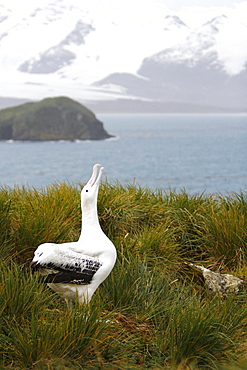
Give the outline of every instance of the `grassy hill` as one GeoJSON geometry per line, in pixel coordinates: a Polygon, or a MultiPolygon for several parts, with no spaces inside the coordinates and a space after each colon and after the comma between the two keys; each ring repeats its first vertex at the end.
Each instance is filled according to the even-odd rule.
{"type": "Polygon", "coordinates": [[[59,97],[55,98],[48,98],[36,103],[27,103],[17,106],[0,110],[0,140],[62,140],[96,140],[105,139],[111,137],[104,129],[102,124],[89,109],[77,102],[65,97],[59,97]]]}
{"type": "Polygon", "coordinates": [[[0,188],[0,195],[0,369],[69,370],[109,369],[122,370],[165,369],[194,370],[198,369],[247,370],[247,297],[246,292],[224,298],[212,294],[199,279],[186,269],[185,261],[211,268],[215,272],[230,273],[245,280],[247,256],[247,193],[235,194],[223,197],[197,195],[191,196],[186,193],[155,191],[140,187],[102,184],[100,188],[98,206],[100,222],[103,229],[116,246],[118,253],[117,262],[111,274],[97,290],[89,306],[79,306],[75,303],[70,310],[58,295],[42,284],[37,275],[30,272],[29,264],[38,245],[44,242],[64,242],[75,241],[79,238],[81,223],[80,198],[81,184],[69,185],[61,183],[40,190],[24,188],[0,188]]]}

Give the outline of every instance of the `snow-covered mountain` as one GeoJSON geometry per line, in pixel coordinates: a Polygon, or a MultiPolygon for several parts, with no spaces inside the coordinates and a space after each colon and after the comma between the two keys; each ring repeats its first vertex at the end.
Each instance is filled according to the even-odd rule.
{"type": "MultiPolygon", "coordinates": [[[[246,45],[241,56],[238,56],[238,60],[234,63],[230,53],[223,49],[219,39],[222,36],[221,29],[228,30],[227,25],[229,21],[226,16],[220,16],[208,22],[198,29],[191,31],[184,42],[178,44],[173,47],[164,49],[158,53],[144,59],[141,66],[135,75],[123,73],[113,74],[96,83],[97,86],[116,86],[124,88],[127,94],[155,101],[168,102],[173,102],[196,105],[197,108],[186,108],[191,110],[204,106],[217,111],[217,107],[222,109],[226,108],[234,110],[246,110],[247,106],[247,66],[244,54],[247,50],[247,34],[244,26],[240,27],[238,37],[240,41],[245,37],[246,45]],[[229,57],[224,58],[225,54],[229,57]]],[[[231,29],[236,30],[233,24],[231,29]]],[[[185,109],[184,105],[181,110],[185,109]]]]}
{"type": "Polygon", "coordinates": [[[119,102],[125,102],[124,106],[128,110],[126,102],[136,102],[141,111],[145,105],[160,104],[167,110],[171,106],[187,107],[193,111],[195,105],[210,110],[209,106],[221,110],[247,111],[247,24],[242,24],[236,20],[236,12],[213,17],[199,27],[195,28],[188,25],[178,15],[170,14],[169,9],[157,0],[121,2],[121,7],[110,0],[103,2],[92,0],[86,5],[77,0],[54,0],[20,14],[8,7],[0,4],[0,45],[1,55],[0,62],[1,74],[0,83],[0,97],[6,97],[35,100],[50,96],[66,95],[87,104],[103,108],[109,106],[109,102],[119,108],[119,102]]]}

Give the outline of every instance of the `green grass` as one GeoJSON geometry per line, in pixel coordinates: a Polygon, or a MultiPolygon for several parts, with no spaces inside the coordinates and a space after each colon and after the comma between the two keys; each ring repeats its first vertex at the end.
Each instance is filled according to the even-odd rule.
{"type": "Polygon", "coordinates": [[[28,188],[0,188],[0,257],[0,368],[20,370],[24,369],[47,370],[114,369],[118,370],[141,369],[192,369],[247,370],[247,307],[246,292],[224,299],[210,294],[186,269],[184,261],[204,265],[216,272],[229,273],[244,279],[246,274],[247,244],[247,196],[245,192],[223,196],[188,195],[185,190],[180,193],[173,191],[166,192],[129,185],[103,183],[100,188],[98,206],[100,222],[104,231],[115,244],[118,252],[118,259],[111,274],[95,293],[90,305],[80,306],[75,301],[70,311],[63,299],[42,284],[38,276],[30,271],[29,264],[38,245],[44,242],[54,242],[59,243],[78,240],[81,226],[80,189],[81,185],[56,184],[40,190],[28,188]]]}

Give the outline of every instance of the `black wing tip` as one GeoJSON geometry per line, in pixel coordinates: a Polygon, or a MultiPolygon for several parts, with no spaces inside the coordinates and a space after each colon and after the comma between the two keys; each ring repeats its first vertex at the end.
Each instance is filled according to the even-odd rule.
{"type": "Polygon", "coordinates": [[[94,274],[95,273],[89,274],[73,272],[61,272],[61,271],[57,273],[52,273],[47,275],[44,282],[50,284],[48,283],[53,283],[57,284],[58,283],[67,284],[86,285],[90,284],[93,278],[94,274]]]}

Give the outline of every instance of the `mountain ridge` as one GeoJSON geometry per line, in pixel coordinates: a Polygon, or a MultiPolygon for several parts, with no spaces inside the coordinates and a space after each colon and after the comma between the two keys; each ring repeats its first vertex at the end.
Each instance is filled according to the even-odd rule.
{"type": "Polygon", "coordinates": [[[2,56],[0,66],[5,73],[0,82],[1,91],[5,91],[5,97],[35,100],[39,100],[45,97],[66,95],[87,105],[98,101],[100,106],[106,101],[128,101],[135,100],[147,104],[153,102],[171,102],[188,105],[205,106],[205,112],[212,106],[222,110],[247,111],[246,92],[247,50],[247,26],[238,22],[230,12],[213,17],[198,27],[188,26],[185,21],[175,14],[170,14],[166,7],[157,8],[154,16],[151,11],[149,19],[144,10],[153,4],[149,0],[139,11],[139,19],[136,12],[127,12],[127,4],[122,4],[120,8],[111,8],[107,2],[98,7],[88,4],[86,8],[72,0],[69,5],[65,0],[49,2],[45,7],[37,8],[16,20],[15,15],[11,10],[1,7],[2,11],[0,22],[0,43],[2,56]]]}

